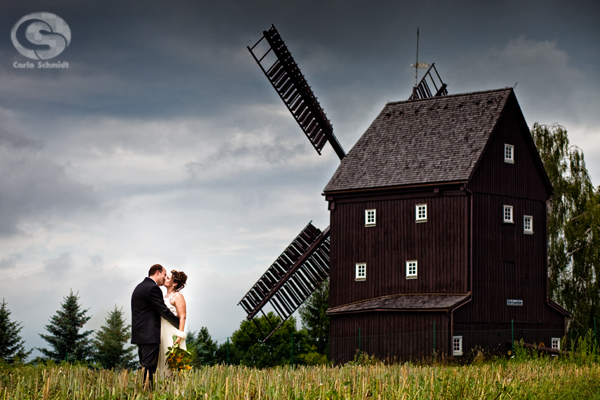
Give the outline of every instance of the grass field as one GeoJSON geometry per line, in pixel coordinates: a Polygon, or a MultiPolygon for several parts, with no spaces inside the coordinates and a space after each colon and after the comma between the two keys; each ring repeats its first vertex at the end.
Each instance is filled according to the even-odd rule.
{"type": "Polygon", "coordinates": [[[380,364],[362,365],[299,367],[283,367],[261,370],[237,366],[214,366],[186,372],[167,380],[158,381],[154,392],[150,393],[144,391],[140,372],[95,370],[67,364],[44,366],[19,365],[9,366],[5,364],[0,367],[0,400],[37,399],[254,399],[600,399],[600,363],[578,363],[542,358],[522,361],[498,360],[469,365],[417,365],[413,364],[391,365],[380,364]]]}

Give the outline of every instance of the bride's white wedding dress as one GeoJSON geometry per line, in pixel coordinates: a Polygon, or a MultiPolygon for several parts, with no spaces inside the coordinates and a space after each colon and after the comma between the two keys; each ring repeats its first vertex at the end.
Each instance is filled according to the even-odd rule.
{"type": "MultiPolygon", "coordinates": [[[[159,376],[163,377],[171,375],[172,371],[168,367],[166,363],[166,354],[168,351],[168,347],[173,347],[173,335],[183,338],[180,342],[180,347],[186,350],[185,336],[186,336],[184,332],[180,331],[165,319],[161,317],[161,341],[159,349],[159,355],[157,371],[159,376]]],[[[165,297],[164,301],[168,308],[175,316],[179,317],[175,306],[171,303],[169,298],[165,297]]]]}

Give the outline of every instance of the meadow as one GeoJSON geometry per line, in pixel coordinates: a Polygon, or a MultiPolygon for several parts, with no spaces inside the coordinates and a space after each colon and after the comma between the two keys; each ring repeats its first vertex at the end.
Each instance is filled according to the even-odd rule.
{"type": "Polygon", "coordinates": [[[0,365],[0,400],[35,399],[282,399],[589,399],[600,398],[600,364],[596,362],[567,362],[542,356],[523,361],[503,360],[476,362],[469,365],[435,364],[405,364],[387,365],[375,362],[364,365],[353,363],[342,366],[287,366],[261,370],[247,367],[218,365],[182,372],[169,379],[157,381],[154,392],[144,391],[142,376],[139,371],[119,371],[97,370],[65,363],[54,365],[0,365]]]}

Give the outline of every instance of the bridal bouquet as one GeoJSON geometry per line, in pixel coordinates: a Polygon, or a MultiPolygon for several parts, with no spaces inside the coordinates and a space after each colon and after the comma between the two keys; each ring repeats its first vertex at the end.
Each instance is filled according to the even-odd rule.
{"type": "Polygon", "coordinates": [[[168,351],[166,354],[166,361],[169,368],[174,371],[189,370],[192,368],[189,364],[192,362],[193,358],[191,353],[180,347],[179,343],[175,343],[177,336],[173,334],[173,341],[174,343],[172,347],[168,347],[168,351]]]}

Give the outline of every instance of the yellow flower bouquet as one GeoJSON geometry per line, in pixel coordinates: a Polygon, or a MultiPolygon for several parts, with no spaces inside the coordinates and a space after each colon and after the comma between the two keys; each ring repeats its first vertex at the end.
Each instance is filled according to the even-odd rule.
{"type": "Polygon", "coordinates": [[[177,336],[173,334],[173,341],[174,343],[172,347],[168,347],[168,350],[166,354],[166,361],[169,368],[174,371],[189,370],[192,368],[190,365],[193,359],[193,357],[191,353],[180,347],[179,343],[175,343],[177,336]]]}

